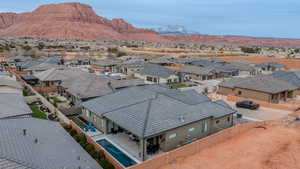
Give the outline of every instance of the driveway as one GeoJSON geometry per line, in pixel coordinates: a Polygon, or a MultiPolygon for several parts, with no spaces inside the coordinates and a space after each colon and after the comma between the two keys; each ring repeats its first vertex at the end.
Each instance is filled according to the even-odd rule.
{"type": "Polygon", "coordinates": [[[293,112],[283,110],[273,109],[269,108],[261,107],[257,110],[251,110],[247,109],[239,108],[236,107],[234,102],[226,102],[230,105],[235,109],[239,112],[238,113],[242,114],[244,119],[251,121],[261,121],[274,120],[282,118],[293,112]]]}

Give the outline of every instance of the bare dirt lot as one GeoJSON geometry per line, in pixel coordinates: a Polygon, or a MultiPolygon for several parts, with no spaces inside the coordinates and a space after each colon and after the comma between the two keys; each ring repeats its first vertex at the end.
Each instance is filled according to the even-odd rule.
{"type": "Polygon", "coordinates": [[[289,59],[279,58],[257,57],[221,57],[224,61],[241,60],[247,60],[251,62],[256,64],[260,64],[266,62],[276,62],[285,65],[288,69],[293,70],[295,70],[300,69],[300,59],[289,59]]]}
{"type": "Polygon", "coordinates": [[[274,125],[265,125],[264,127],[254,128],[246,132],[242,133],[216,145],[205,149],[193,155],[182,158],[178,158],[170,164],[162,167],[159,169],[300,169],[300,122],[294,122],[292,123],[282,123],[274,125]]]}

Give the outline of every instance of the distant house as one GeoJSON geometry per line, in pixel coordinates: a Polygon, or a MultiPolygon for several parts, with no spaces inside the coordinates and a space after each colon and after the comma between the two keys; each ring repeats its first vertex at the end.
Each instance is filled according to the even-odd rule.
{"type": "Polygon", "coordinates": [[[68,79],[64,80],[61,84],[62,89],[58,92],[63,95],[72,103],[76,105],[80,104],[81,102],[85,101],[101,96],[105,95],[119,89],[124,88],[129,86],[133,86],[144,85],[144,81],[143,81],[139,79],[121,80],[112,79],[106,76],[100,76],[93,74],[86,74],[86,75],[68,79]]]}
{"type": "Polygon", "coordinates": [[[118,72],[117,68],[120,63],[121,65],[121,61],[120,60],[112,59],[107,59],[103,60],[97,60],[91,63],[91,64],[94,68],[95,69],[98,71],[103,73],[104,72],[118,72]]]}
{"type": "Polygon", "coordinates": [[[23,88],[16,80],[8,76],[2,75],[4,76],[0,76],[0,119],[3,118],[7,118],[25,116],[32,114],[32,112],[26,103],[25,103],[22,92],[23,88]]]}
{"type": "Polygon", "coordinates": [[[278,103],[281,101],[285,101],[289,98],[294,98],[296,94],[297,88],[295,85],[291,84],[288,82],[273,77],[267,76],[261,76],[260,74],[260,76],[244,78],[234,78],[224,82],[219,85],[219,89],[217,93],[226,95],[231,94],[241,97],[255,99],[264,101],[272,103],[278,103]]]}
{"type": "Polygon", "coordinates": [[[45,120],[30,118],[15,118],[11,119],[0,119],[0,133],[1,137],[0,152],[0,168],[3,169],[9,168],[28,169],[102,169],[94,159],[71,137],[59,123],[45,120]]]}
{"type": "Polygon", "coordinates": [[[181,71],[181,76],[184,81],[191,80],[209,80],[214,79],[218,76],[217,75],[213,68],[199,67],[198,66],[186,65],[187,66],[182,66],[179,71],[180,73],[181,71]]]}
{"type": "Polygon", "coordinates": [[[257,75],[261,73],[261,68],[257,66],[256,65],[249,62],[240,60],[235,60],[237,61],[232,61],[227,63],[226,65],[227,65],[237,68],[239,72],[239,76],[252,76],[257,75]]]}
{"type": "Polygon", "coordinates": [[[77,68],[69,68],[64,67],[60,68],[53,68],[34,74],[35,77],[39,79],[39,84],[40,82],[41,87],[55,87],[59,86],[62,82],[62,81],[70,78],[74,78],[74,79],[80,76],[83,76],[89,74],[89,73],[83,71],[77,68]]]}
{"type": "Polygon", "coordinates": [[[257,65],[264,71],[276,71],[285,70],[286,68],[286,66],[282,64],[280,64],[276,62],[267,62],[257,65]]]}
{"type": "Polygon", "coordinates": [[[163,66],[170,66],[175,64],[175,57],[169,56],[164,56],[156,58],[150,60],[149,63],[155,64],[163,66]]]}
{"type": "Polygon", "coordinates": [[[154,84],[163,84],[178,83],[179,81],[179,77],[177,72],[172,70],[167,69],[162,66],[151,64],[145,64],[143,68],[135,72],[134,75],[136,77],[142,79],[147,83],[154,84]]]}
{"type": "Polygon", "coordinates": [[[124,61],[123,63],[119,65],[118,71],[121,73],[128,74],[126,75],[131,75],[143,68],[146,63],[147,62],[143,59],[132,59],[130,60],[124,61]]]}
{"type": "Polygon", "coordinates": [[[126,135],[128,138],[133,137],[137,140],[138,147],[135,156],[142,160],[146,159],[154,153],[160,151],[166,152],[204,137],[233,125],[233,115],[236,111],[231,108],[223,102],[213,102],[207,96],[199,94],[194,90],[182,91],[165,88],[158,85],[147,85],[149,86],[130,87],[83,103],[83,112],[82,117],[86,120],[93,123],[97,128],[107,135],[114,134],[126,135]]]}
{"type": "Polygon", "coordinates": [[[298,89],[295,93],[296,95],[300,95],[300,71],[289,72],[287,71],[277,71],[273,72],[273,73],[268,76],[270,76],[277,79],[282,80],[297,87],[298,89]]]}

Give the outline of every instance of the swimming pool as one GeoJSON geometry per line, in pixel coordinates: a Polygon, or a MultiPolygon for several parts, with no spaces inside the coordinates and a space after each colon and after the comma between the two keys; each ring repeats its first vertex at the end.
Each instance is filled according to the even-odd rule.
{"type": "Polygon", "coordinates": [[[137,163],[125,154],[111,143],[107,140],[105,139],[102,139],[97,141],[97,143],[100,145],[116,159],[124,166],[127,167],[129,167],[133,165],[137,164],[137,163]]]}

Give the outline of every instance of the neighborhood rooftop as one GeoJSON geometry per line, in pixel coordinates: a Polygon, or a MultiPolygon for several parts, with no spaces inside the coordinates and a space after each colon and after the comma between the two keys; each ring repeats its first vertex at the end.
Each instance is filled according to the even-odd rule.
{"type": "Polygon", "coordinates": [[[161,77],[166,78],[176,73],[176,72],[165,68],[162,66],[157,65],[153,64],[145,64],[143,69],[140,69],[138,72],[138,73],[148,75],[161,77]]]}
{"type": "Polygon", "coordinates": [[[16,119],[6,119],[0,120],[0,133],[1,137],[0,146],[0,168],[9,168],[36,169],[79,169],[77,168],[86,169],[102,169],[97,163],[71,136],[61,127],[59,123],[50,121],[31,118],[18,118],[16,119]]]}
{"type": "Polygon", "coordinates": [[[252,77],[244,78],[238,78],[229,80],[222,83],[219,85],[222,86],[232,88],[236,87],[244,89],[248,89],[258,91],[275,94],[278,93],[285,91],[288,91],[297,89],[297,87],[285,81],[275,78],[261,75],[261,76],[252,77]]]}

